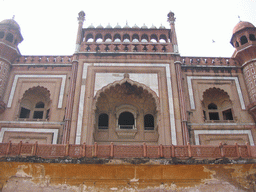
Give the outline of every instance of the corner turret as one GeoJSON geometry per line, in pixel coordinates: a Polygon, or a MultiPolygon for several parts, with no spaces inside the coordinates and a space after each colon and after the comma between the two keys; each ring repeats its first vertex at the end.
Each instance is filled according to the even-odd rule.
{"type": "Polygon", "coordinates": [[[235,49],[235,50],[232,57],[239,61],[240,64],[242,68],[245,81],[247,87],[248,95],[249,93],[250,104],[246,107],[249,112],[253,117],[256,123],[256,37],[256,29],[254,25],[248,22],[241,21],[234,27],[233,32],[233,34],[230,42],[235,49]]]}
{"type": "Polygon", "coordinates": [[[17,22],[13,19],[7,19],[0,22],[0,114],[4,111],[6,106],[3,100],[3,97],[5,92],[6,86],[9,76],[11,65],[15,59],[16,59],[20,56],[20,52],[18,48],[18,44],[23,41],[23,38],[20,32],[20,28],[17,22]]]}

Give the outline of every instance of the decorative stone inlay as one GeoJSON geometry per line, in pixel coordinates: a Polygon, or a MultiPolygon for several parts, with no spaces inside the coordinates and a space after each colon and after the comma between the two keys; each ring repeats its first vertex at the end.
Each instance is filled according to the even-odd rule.
{"type": "Polygon", "coordinates": [[[116,129],[116,132],[118,136],[118,138],[127,139],[134,139],[136,134],[137,134],[138,130],[137,132],[137,129],[116,129]]]}
{"type": "Polygon", "coordinates": [[[8,79],[10,69],[10,65],[2,61],[0,61],[0,80],[1,78],[0,82],[1,80],[0,85],[0,98],[2,98],[5,91],[5,89],[8,79]]]}
{"type": "Polygon", "coordinates": [[[256,101],[256,62],[252,62],[254,63],[251,63],[245,66],[243,69],[244,76],[245,80],[249,95],[249,98],[251,102],[252,103],[256,101]]]}

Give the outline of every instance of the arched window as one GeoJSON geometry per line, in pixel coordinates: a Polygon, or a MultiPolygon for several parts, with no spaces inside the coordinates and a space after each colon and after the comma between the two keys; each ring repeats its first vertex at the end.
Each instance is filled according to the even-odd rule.
{"type": "Polygon", "coordinates": [[[45,88],[41,87],[37,86],[39,87],[35,87],[31,88],[25,92],[22,99],[21,98],[20,109],[19,118],[22,119],[31,119],[29,120],[36,119],[47,119],[49,118],[50,106],[50,95],[49,91],[45,88]]]}
{"type": "Polygon", "coordinates": [[[108,129],[109,120],[109,116],[107,114],[103,113],[104,114],[100,114],[98,120],[98,128],[101,129],[108,129]]]}
{"type": "Polygon", "coordinates": [[[216,111],[214,110],[217,110],[217,105],[213,103],[212,103],[208,105],[209,119],[210,120],[219,120],[219,113],[216,111]]]}
{"type": "Polygon", "coordinates": [[[10,33],[8,33],[6,37],[6,40],[12,43],[13,41],[13,35],[10,33]]]}
{"type": "Polygon", "coordinates": [[[93,42],[93,35],[92,34],[88,34],[86,37],[85,41],[88,42],[93,42]]]}
{"type": "Polygon", "coordinates": [[[150,41],[154,43],[157,43],[158,39],[156,35],[154,34],[153,33],[150,37],[150,41]]]}
{"type": "Polygon", "coordinates": [[[133,114],[129,112],[124,112],[120,114],[118,120],[118,124],[120,129],[133,129],[134,127],[134,123],[135,123],[133,114]]]}
{"type": "Polygon", "coordinates": [[[103,42],[102,35],[101,34],[97,34],[95,37],[95,42],[99,43],[103,42]]]}
{"type": "Polygon", "coordinates": [[[252,41],[256,41],[256,39],[254,34],[250,34],[249,37],[250,40],[252,41]]]}
{"type": "Polygon", "coordinates": [[[144,116],[144,129],[147,130],[154,130],[154,116],[150,114],[148,114],[144,116]]]}
{"type": "Polygon", "coordinates": [[[139,35],[137,34],[133,34],[132,38],[132,42],[139,42],[139,35]]]}
{"type": "Polygon", "coordinates": [[[45,104],[44,103],[40,101],[41,102],[36,103],[34,112],[33,117],[33,119],[43,119],[44,117],[44,113],[45,109],[44,111],[45,104]]]}
{"type": "Polygon", "coordinates": [[[112,38],[111,33],[110,35],[109,33],[105,35],[104,40],[106,42],[112,42],[112,38]]]}
{"type": "Polygon", "coordinates": [[[232,104],[230,100],[229,95],[224,91],[218,88],[210,88],[204,92],[203,98],[203,102],[202,102],[204,110],[203,111],[204,119],[206,120],[217,121],[233,120],[232,108],[232,104]]]}
{"type": "Polygon", "coordinates": [[[114,37],[114,42],[121,42],[121,38],[120,34],[115,34],[114,37]]]}
{"type": "Polygon", "coordinates": [[[123,42],[130,42],[130,35],[128,34],[124,34],[123,37],[123,42]]]}
{"type": "Polygon", "coordinates": [[[148,35],[144,34],[141,36],[141,42],[145,43],[149,41],[148,35]]]}
{"type": "Polygon", "coordinates": [[[246,36],[242,36],[240,39],[241,43],[241,45],[248,43],[248,40],[246,36]]]}
{"type": "Polygon", "coordinates": [[[167,38],[166,35],[162,34],[161,34],[159,38],[159,42],[162,43],[166,43],[167,42],[167,38]]]}
{"type": "Polygon", "coordinates": [[[236,40],[235,45],[235,47],[239,47],[239,44],[236,40]]]}
{"type": "Polygon", "coordinates": [[[2,31],[0,31],[0,39],[2,39],[3,38],[5,33],[2,31]]]}

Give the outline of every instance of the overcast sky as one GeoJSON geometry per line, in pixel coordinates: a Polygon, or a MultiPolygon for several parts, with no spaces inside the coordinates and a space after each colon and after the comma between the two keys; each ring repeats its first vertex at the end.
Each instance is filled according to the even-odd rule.
{"type": "Polygon", "coordinates": [[[179,47],[179,51],[182,56],[198,56],[231,57],[234,50],[230,43],[233,28],[239,22],[238,15],[242,21],[249,21],[256,26],[256,0],[217,0],[213,1],[199,0],[159,0],[155,1],[143,0],[131,0],[127,1],[117,0],[74,0],[70,1],[64,0],[46,0],[42,1],[34,0],[0,0],[0,20],[9,19],[15,15],[15,19],[20,26],[24,40],[19,46],[22,55],[73,55],[75,48],[75,43],[78,24],[77,20],[78,12],[82,10],[86,13],[86,20],[83,27],[88,27],[92,23],[95,27],[100,24],[105,27],[110,23],[113,27],[118,23],[123,27],[127,21],[130,26],[136,24],[140,27],[145,23],[149,28],[152,24],[158,27],[162,24],[168,29],[167,15],[169,11],[174,11],[176,19],[176,30],[179,47]]]}

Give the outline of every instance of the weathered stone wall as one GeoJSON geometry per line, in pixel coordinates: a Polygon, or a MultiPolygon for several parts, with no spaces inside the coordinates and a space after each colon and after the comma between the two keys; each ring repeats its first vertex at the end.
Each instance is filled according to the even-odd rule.
{"type": "Polygon", "coordinates": [[[210,161],[216,163],[200,164],[171,164],[166,160],[137,160],[131,161],[117,160],[99,161],[91,160],[91,164],[87,162],[87,164],[74,164],[68,163],[73,160],[62,160],[67,163],[60,163],[60,160],[44,160],[44,163],[16,162],[10,162],[6,159],[4,162],[0,162],[0,187],[2,192],[19,191],[36,191],[40,192],[47,191],[107,191],[234,191],[255,191],[256,187],[255,183],[256,177],[256,164],[247,160],[240,160],[238,161],[228,160],[229,164],[216,164],[224,161],[210,161]],[[50,162],[59,162],[57,163],[45,163],[50,162]],[[239,163],[244,162],[244,164],[239,163]]]}

